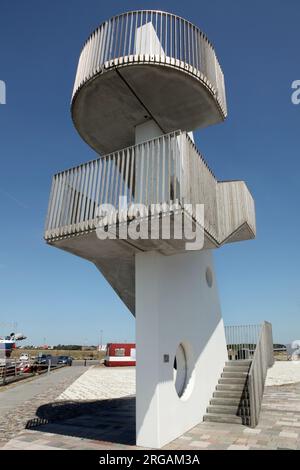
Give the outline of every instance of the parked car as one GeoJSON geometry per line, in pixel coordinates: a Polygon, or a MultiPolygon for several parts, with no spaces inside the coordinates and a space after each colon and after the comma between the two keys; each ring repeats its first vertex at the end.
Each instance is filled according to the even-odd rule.
{"type": "Polygon", "coordinates": [[[22,362],[19,367],[19,371],[23,373],[28,373],[32,372],[32,365],[28,362],[22,362]]]}
{"type": "Polygon", "coordinates": [[[35,363],[41,365],[48,365],[49,363],[53,366],[58,364],[58,358],[57,356],[53,356],[50,354],[41,354],[36,358],[35,363]]]}
{"type": "Polygon", "coordinates": [[[72,359],[73,361],[72,357],[68,356],[65,356],[63,355],[58,357],[58,364],[62,364],[70,366],[72,366],[72,359]]]}
{"type": "Polygon", "coordinates": [[[20,359],[21,362],[29,361],[29,355],[26,353],[22,353],[19,359],[20,359]]]}

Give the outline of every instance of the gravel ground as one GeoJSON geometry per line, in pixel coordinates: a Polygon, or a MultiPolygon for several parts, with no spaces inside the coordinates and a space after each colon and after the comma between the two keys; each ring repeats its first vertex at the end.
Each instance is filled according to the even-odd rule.
{"type": "Polygon", "coordinates": [[[267,377],[265,385],[267,386],[291,384],[300,382],[300,361],[276,361],[272,367],[268,371],[267,377]]]}

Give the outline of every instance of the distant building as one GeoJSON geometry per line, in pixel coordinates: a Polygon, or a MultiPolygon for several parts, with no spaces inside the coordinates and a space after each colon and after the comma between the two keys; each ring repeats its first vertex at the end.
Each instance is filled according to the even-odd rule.
{"type": "Polygon", "coordinates": [[[109,367],[132,366],[136,366],[136,345],[133,343],[108,343],[107,346],[105,360],[104,362],[105,366],[109,367]]]}

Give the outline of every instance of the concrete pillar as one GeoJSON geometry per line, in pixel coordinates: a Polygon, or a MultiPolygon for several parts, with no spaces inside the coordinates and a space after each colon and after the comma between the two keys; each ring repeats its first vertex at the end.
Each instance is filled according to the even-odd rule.
{"type": "Polygon", "coordinates": [[[137,348],[136,387],[136,423],[137,445],[155,448],[159,448],[181,435],[201,421],[211,398],[227,358],[226,343],[223,322],[221,316],[211,251],[189,252],[168,257],[155,252],[136,254],[136,342],[137,348]]]}

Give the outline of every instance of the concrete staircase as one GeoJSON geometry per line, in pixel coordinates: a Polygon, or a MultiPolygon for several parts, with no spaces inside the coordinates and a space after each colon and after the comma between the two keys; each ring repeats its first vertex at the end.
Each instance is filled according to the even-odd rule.
{"type": "Polygon", "coordinates": [[[204,417],[204,421],[224,423],[229,423],[250,425],[250,405],[247,384],[248,372],[251,364],[251,360],[239,360],[235,361],[230,361],[226,363],[213,396],[207,409],[207,413],[204,417]]]}

